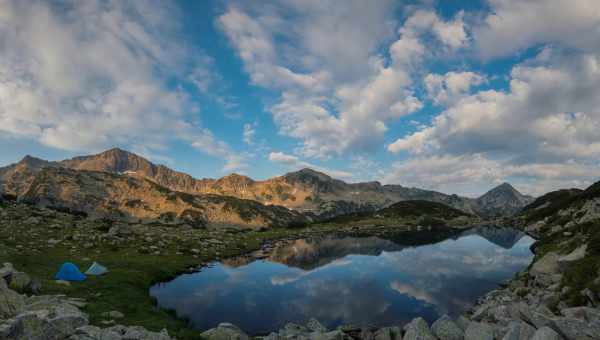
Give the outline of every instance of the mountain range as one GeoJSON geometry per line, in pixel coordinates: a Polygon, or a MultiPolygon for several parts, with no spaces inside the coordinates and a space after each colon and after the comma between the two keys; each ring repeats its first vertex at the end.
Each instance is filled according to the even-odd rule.
{"type": "Polygon", "coordinates": [[[190,215],[197,216],[195,223],[229,223],[256,226],[284,225],[302,223],[360,211],[374,211],[400,201],[411,200],[423,200],[441,203],[471,214],[487,217],[506,216],[511,215],[533,201],[532,197],[523,195],[506,182],[478,198],[469,198],[427,190],[396,185],[383,185],[377,182],[348,183],[308,168],[260,181],[238,174],[233,174],[217,179],[197,179],[185,173],[177,171],[163,165],[157,165],[138,155],[116,148],[98,154],[78,157],[61,161],[48,161],[29,156],[24,157],[20,162],[0,168],[0,193],[17,197],[39,205],[60,207],[84,212],[95,216],[108,215],[136,219],[170,218],[177,220],[190,215]]]}

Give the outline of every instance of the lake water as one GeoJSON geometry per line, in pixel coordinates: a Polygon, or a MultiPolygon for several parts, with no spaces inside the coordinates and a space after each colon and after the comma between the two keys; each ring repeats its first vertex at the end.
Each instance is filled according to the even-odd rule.
{"type": "Polygon", "coordinates": [[[193,328],[208,329],[224,322],[232,322],[250,334],[263,334],[280,328],[290,321],[303,324],[313,316],[330,329],[342,324],[384,326],[401,325],[420,315],[430,323],[445,313],[455,317],[468,309],[477,299],[529,265],[533,257],[529,247],[535,240],[515,230],[491,228],[479,228],[446,238],[434,233],[400,234],[388,239],[372,237],[353,237],[310,239],[301,239],[275,249],[268,258],[250,262],[238,259],[215,263],[197,273],[182,275],[169,282],[155,285],[149,291],[157,299],[159,306],[175,310],[178,316],[189,319],[193,328]]]}

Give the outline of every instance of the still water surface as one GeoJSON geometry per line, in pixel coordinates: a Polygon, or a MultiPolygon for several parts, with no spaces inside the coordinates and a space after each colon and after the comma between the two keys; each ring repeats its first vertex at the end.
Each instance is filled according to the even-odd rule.
{"type": "Polygon", "coordinates": [[[251,261],[231,260],[214,264],[198,273],[182,275],[171,281],[153,286],[150,291],[161,307],[175,310],[178,316],[188,318],[195,329],[207,329],[226,321],[234,323],[250,334],[263,334],[280,328],[289,322],[304,323],[313,316],[330,329],[342,324],[352,324],[382,326],[401,325],[420,315],[430,323],[445,313],[456,316],[468,309],[477,299],[527,266],[534,257],[529,249],[534,240],[520,232],[510,229],[480,228],[440,240],[440,234],[404,234],[388,239],[372,237],[359,238],[355,237],[308,239],[301,239],[275,249],[267,259],[251,261]]]}

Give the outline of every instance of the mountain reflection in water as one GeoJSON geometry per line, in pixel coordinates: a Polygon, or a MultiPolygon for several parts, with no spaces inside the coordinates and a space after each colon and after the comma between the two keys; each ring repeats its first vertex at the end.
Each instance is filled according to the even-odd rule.
{"type": "Polygon", "coordinates": [[[443,241],[438,233],[404,233],[385,239],[374,237],[353,237],[309,239],[300,239],[274,249],[268,258],[247,263],[236,261],[218,263],[197,273],[182,275],[170,282],[156,285],[149,290],[161,307],[174,309],[179,316],[188,318],[196,329],[204,329],[216,326],[220,322],[232,322],[251,334],[260,334],[281,328],[288,322],[304,323],[312,316],[331,329],[341,324],[353,324],[381,326],[400,325],[420,315],[430,322],[443,314],[457,315],[465,311],[481,296],[526,267],[533,258],[529,248],[534,240],[515,229],[477,228],[458,234],[448,234],[443,241]]]}

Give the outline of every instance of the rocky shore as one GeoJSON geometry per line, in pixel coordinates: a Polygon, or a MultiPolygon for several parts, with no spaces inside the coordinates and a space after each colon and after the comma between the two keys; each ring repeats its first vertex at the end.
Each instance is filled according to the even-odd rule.
{"type": "MultiPolygon", "coordinates": [[[[85,306],[85,301],[81,299],[71,298],[64,295],[31,295],[21,294],[16,290],[30,291],[35,290],[36,283],[25,273],[15,270],[10,263],[5,263],[0,269],[0,339],[13,340],[113,340],[172,340],[166,330],[159,332],[152,332],[140,327],[127,327],[119,325],[103,328],[90,325],[88,315],[79,309],[85,306]]],[[[118,317],[119,313],[115,311],[111,316],[118,317]]]]}

